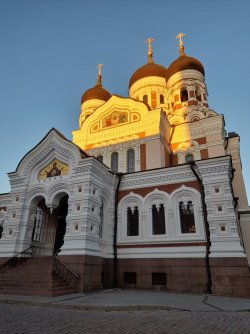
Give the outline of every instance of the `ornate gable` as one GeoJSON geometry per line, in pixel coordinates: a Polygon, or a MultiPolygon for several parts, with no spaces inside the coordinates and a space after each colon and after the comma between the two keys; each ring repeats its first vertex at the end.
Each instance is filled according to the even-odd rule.
{"type": "Polygon", "coordinates": [[[123,98],[113,95],[106,103],[101,106],[92,114],[87,118],[80,129],[72,132],[73,136],[73,142],[85,150],[88,150],[94,147],[109,145],[109,143],[117,142],[121,142],[137,138],[144,138],[145,136],[154,134],[159,132],[159,128],[160,110],[155,110],[153,111],[149,110],[147,105],[140,101],[128,98],[123,98]]]}

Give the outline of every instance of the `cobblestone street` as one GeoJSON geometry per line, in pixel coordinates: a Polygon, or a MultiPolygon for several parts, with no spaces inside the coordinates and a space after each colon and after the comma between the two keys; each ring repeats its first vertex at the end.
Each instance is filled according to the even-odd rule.
{"type": "Polygon", "coordinates": [[[43,334],[58,333],[63,334],[76,333],[133,333],[148,334],[152,333],[156,334],[161,333],[230,333],[241,334],[250,333],[250,316],[249,312],[202,312],[180,311],[147,311],[105,312],[58,309],[29,306],[0,304],[0,308],[1,334],[31,334],[35,333],[43,334]]]}

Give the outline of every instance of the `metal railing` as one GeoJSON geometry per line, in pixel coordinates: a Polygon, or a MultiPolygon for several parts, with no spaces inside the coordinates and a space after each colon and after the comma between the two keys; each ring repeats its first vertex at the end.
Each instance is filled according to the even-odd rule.
{"type": "Polygon", "coordinates": [[[35,254],[35,246],[30,246],[30,247],[15,255],[9,259],[0,266],[0,272],[3,272],[10,268],[17,266],[24,262],[28,259],[33,257],[35,254]]]}
{"type": "Polygon", "coordinates": [[[63,262],[56,256],[54,256],[53,272],[55,273],[77,291],[79,290],[79,285],[80,279],[78,274],[77,274],[72,270],[63,262]]]}

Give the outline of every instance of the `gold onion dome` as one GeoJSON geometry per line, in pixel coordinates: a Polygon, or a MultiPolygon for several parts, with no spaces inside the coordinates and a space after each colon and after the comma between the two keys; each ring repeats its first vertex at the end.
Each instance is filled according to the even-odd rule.
{"type": "Polygon", "coordinates": [[[106,90],[102,87],[102,77],[100,72],[100,68],[99,67],[99,71],[96,84],[95,86],[87,90],[82,96],[81,100],[81,104],[82,104],[88,100],[94,99],[98,99],[106,102],[111,96],[111,94],[106,90]]]}
{"type": "MultiPolygon", "coordinates": [[[[172,62],[168,69],[166,76],[166,82],[173,75],[178,72],[185,70],[194,70],[198,71],[203,74],[204,77],[205,73],[204,68],[203,66],[200,61],[199,62],[196,58],[190,57],[185,55],[184,48],[182,41],[183,40],[180,40],[179,53],[180,53],[179,58],[172,62]]],[[[186,35],[180,33],[177,37],[178,38],[186,35]]]]}
{"type": "Polygon", "coordinates": [[[151,76],[155,76],[165,78],[166,76],[167,68],[161,65],[157,64],[154,63],[153,59],[153,55],[151,43],[153,40],[152,38],[148,38],[146,43],[148,43],[148,60],[146,64],[136,70],[132,75],[129,82],[129,88],[137,81],[143,78],[151,76]]]}

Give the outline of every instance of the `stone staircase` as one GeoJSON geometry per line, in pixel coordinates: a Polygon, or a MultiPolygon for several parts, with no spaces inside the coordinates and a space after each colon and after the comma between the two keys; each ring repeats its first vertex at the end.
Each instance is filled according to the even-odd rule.
{"type": "Polygon", "coordinates": [[[23,262],[13,267],[9,267],[4,271],[0,273],[0,294],[19,295],[42,296],[57,296],[69,294],[77,292],[76,290],[70,286],[67,282],[60,278],[58,274],[53,271],[54,257],[48,257],[34,257],[28,258],[23,262]]]}

